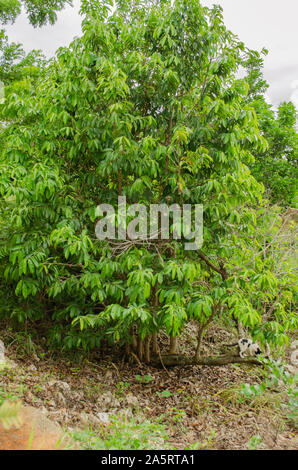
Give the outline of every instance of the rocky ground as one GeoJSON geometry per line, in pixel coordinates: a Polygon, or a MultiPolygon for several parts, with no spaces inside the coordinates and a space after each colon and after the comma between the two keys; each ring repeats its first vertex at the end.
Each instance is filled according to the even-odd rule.
{"type": "MultiPolygon", "coordinates": [[[[241,365],[231,365],[217,367],[195,366],[179,368],[159,369],[133,362],[127,362],[111,355],[107,349],[101,356],[65,355],[50,352],[40,345],[28,345],[25,337],[20,338],[5,330],[0,330],[0,337],[5,345],[6,356],[12,361],[10,367],[0,370],[0,396],[10,400],[21,398],[24,404],[39,409],[44,415],[67,431],[91,428],[104,439],[106,430],[109,426],[113,416],[125,416],[128,421],[136,418],[140,424],[147,419],[165,426],[168,437],[159,444],[160,449],[166,446],[172,449],[186,449],[193,445],[202,449],[245,449],[252,448],[275,449],[298,449],[297,433],[291,421],[285,418],[282,410],[283,390],[277,390],[275,394],[266,394],[253,401],[242,400],[239,391],[242,384],[247,383],[253,384],[261,380],[261,370],[255,366],[241,365]]],[[[205,339],[205,348],[212,351],[215,334],[225,342],[227,332],[214,327],[205,339]]]]}

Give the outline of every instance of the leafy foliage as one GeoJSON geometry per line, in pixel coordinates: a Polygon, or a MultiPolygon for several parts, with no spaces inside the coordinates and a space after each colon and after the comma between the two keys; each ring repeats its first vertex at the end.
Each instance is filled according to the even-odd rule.
{"type": "Polygon", "coordinates": [[[41,51],[32,51],[28,54],[25,53],[20,44],[13,43],[9,43],[8,38],[3,29],[0,33],[0,50],[1,54],[0,61],[0,79],[6,87],[6,94],[12,91],[12,86],[14,85],[16,90],[20,92],[25,83],[34,78],[36,79],[40,74],[44,62],[44,58],[41,51]],[[19,81],[20,85],[16,88],[19,81]]]}
{"type": "Polygon", "coordinates": [[[282,411],[287,419],[290,420],[297,428],[298,422],[298,414],[297,397],[298,393],[297,384],[297,373],[294,375],[290,373],[286,370],[285,365],[278,361],[270,360],[272,361],[265,360],[264,362],[267,367],[265,374],[265,380],[260,384],[252,385],[244,384],[240,392],[241,396],[241,400],[246,400],[253,403],[259,396],[271,394],[278,391],[286,396],[281,405],[282,411]]]}
{"type": "MultiPolygon", "coordinates": [[[[286,343],[286,333],[297,325],[297,317],[293,314],[295,282],[293,267],[285,261],[283,270],[275,270],[279,241],[276,237],[283,223],[279,214],[266,209],[262,200],[263,186],[252,175],[248,166],[254,161],[253,152],[265,152],[268,145],[260,130],[256,110],[248,98],[249,86],[246,79],[236,79],[236,74],[248,51],[224,25],[220,7],[203,8],[197,0],[178,0],[158,2],[120,2],[115,11],[109,14],[113,2],[82,2],[83,36],[74,40],[69,48],[61,48],[53,61],[43,68],[36,81],[20,83],[0,106],[1,120],[7,123],[1,134],[0,218],[1,230],[0,241],[1,313],[19,322],[47,322],[49,326],[48,339],[50,344],[67,348],[98,348],[103,338],[121,345],[132,342],[132,327],[137,326],[139,342],[138,355],[143,358],[143,343],[164,329],[171,338],[178,337],[190,320],[205,328],[215,315],[221,315],[230,326],[235,319],[263,342],[286,343]],[[161,203],[204,204],[204,244],[201,251],[185,251],[184,240],[173,240],[173,221],[170,225],[170,240],[131,242],[127,247],[108,240],[100,241],[94,235],[94,225],[99,216],[97,206],[101,203],[116,205],[119,195],[125,195],[129,204],[140,202],[146,205],[161,203]]],[[[284,247],[291,249],[291,243],[285,240],[284,247]]]]}
{"type": "Polygon", "coordinates": [[[123,414],[111,417],[111,422],[105,431],[100,432],[91,429],[74,433],[73,438],[78,441],[83,449],[92,450],[105,450],[109,449],[126,450],[136,450],[163,449],[168,445],[164,442],[168,437],[168,433],[164,425],[157,422],[153,422],[143,418],[141,420],[134,417],[128,418],[123,414]]]}
{"type": "Polygon", "coordinates": [[[14,22],[17,17],[21,12],[22,7],[24,8],[30,22],[34,26],[41,26],[47,24],[47,23],[54,24],[57,18],[57,11],[59,11],[67,4],[71,4],[70,0],[6,0],[0,0],[0,21],[3,25],[9,22],[14,22]]]}
{"type": "MultiPolygon", "coordinates": [[[[254,151],[255,160],[250,166],[253,175],[264,184],[271,202],[280,204],[282,206],[297,206],[298,164],[297,110],[293,104],[284,102],[280,104],[276,112],[272,106],[267,103],[264,94],[268,86],[262,75],[263,57],[255,51],[250,51],[243,64],[248,73],[246,79],[249,85],[249,91],[247,99],[254,106],[262,133],[267,140],[268,146],[264,151],[254,151]]],[[[269,52],[263,49],[263,55],[269,52]]]]}

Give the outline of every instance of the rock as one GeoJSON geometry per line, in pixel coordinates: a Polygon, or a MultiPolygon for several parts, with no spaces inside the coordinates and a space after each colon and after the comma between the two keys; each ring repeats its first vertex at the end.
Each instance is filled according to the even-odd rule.
{"type": "Polygon", "coordinates": [[[81,422],[85,425],[89,424],[88,423],[88,416],[85,412],[81,412],[83,413],[80,413],[79,417],[81,422]]]}
{"type": "Polygon", "coordinates": [[[52,380],[48,382],[48,387],[50,387],[50,388],[54,386],[57,382],[57,380],[52,380]]]}
{"type": "Polygon", "coordinates": [[[90,424],[96,427],[100,427],[102,423],[101,423],[100,419],[96,416],[92,414],[88,414],[88,424],[90,424]]]}
{"type": "Polygon", "coordinates": [[[97,416],[102,423],[105,424],[109,424],[110,420],[109,413],[105,412],[100,412],[96,414],[98,415],[97,416]]]}
{"type": "Polygon", "coordinates": [[[26,401],[28,402],[32,402],[34,400],[34,396],[31,391],[28,391],[26,395],[26,401]]]}
{"type": "Polygon", "coordinates": [[[7,359],[4,361],[0,361],[0,370],[7,369],[12,369],[17,367],[17,364],[13,361],[7,359]]]}
{"type": "Polygon", "coordinates": [[[15,368],[17,367],[17,363],[12,360],[7,360],[7,364],[9,368],[15,368]]]}
{"type": "Polygon", "coordinates": [[[297,367],[287,364],[285,367],[288,371],[290,373],[295,375],[297,370],[297,367]]]}
{"type": "Polygon", "coordinates": [[[5,357],[5,348],[4,344],[2,340],[0,340],[0,369],[7,368],[15,368],[17,365],[14,361],[10,360],[5,357]]]}
{"type": "Polygon", "coordinates": [[[39,410],[29,406],[24,406],[20,411],[21,423],[18,427],[14,426],[8,429],[4,429],[0,423],[0,450],[51,450],[68,448],[73,445],[70,439],[66,437],[61,428],[51,421],[39,410]]]}
{"type": "Polygon", "coordinates": [[[65,404],[65,399],[69,397],[71,393],[71,389],[68,383],[63,381],[51,380],[48,385],[50,388],[54,388],[54,393],[58,400],[64,404],[65,404]]]}
{"type": "Polygon", "coordinates": [[[105,381],[110,381],[111,378],[112,380],[114,373],[113,375],[113,371],[111,370],[107,370],[104,376],[105,381]]]}
{"type": "Polygon", "coordinates": [[[58,392],[56,395],[57,400],[59,405],[64,405],[62,406],[66,405],[66,400],[64,396],[61,392],[58,392]]]}
{"type": "Polygon", "coordinates": [[[109,391],[101,395],[101,401],[100,408],[105,407],[105,409],[118,408],[120,405],[120,403],[118,399],[116,399],[114,395],[109,391]]]}
{"type": "Polygon", "coordinates": [[[83,411],[80,415],[80,420],[85,427],[87,427],[91,425],[94,427],[101,427],[103,423],[105,424],[109,423],[109,421],[108,417],[109,417],[108,413],[99,413],[96,415],[90,413],[88,414],[84,412],[83,411]],[[100,417],[101,414],[101,419],[100,417]]]}
{"type": "Polygon", "coordinates": [[[60,381],[59,380],[56,384],[62,391],[69,392],[71,391],[70,385],[66,382],[60,381]]]}
{"type": "Polygon", "coordinates": [[[56,404],[54,400],[51,400],[47,402],[48,405],[53,408],[54,407],[55,409],[56,405],[56,404]]]}
{"type": "Polygon", "coordinates": [[[137,407],[139,404],[138,400],[134,395],[130,394],[129,393],[126,397],[126,401],[128,405],[128,406],[133,407],[137,407]]]}
{"type": "Polygon", "coordinates": [[[56,386],[56,387],[63,395],[67,397],[67,396],[71,394],[71,389],[68,383],[61,381],[57,381],[56,386]]]}

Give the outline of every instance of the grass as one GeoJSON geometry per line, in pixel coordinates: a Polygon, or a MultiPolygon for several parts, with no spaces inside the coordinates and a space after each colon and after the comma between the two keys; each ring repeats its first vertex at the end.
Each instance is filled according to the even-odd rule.
{"type": "Polygon", "coordinates": [[[250,440],[249,440],[247,444],[248,450],[257,450],[262,448],[263,446],[263,444],[262,439],[260,435],[256,435],[252,436],[250,440]]]}
{"type": "MultiPolygon", "coordinates": [[[[178,408],[171,411],[173,412],[162,415],[156,421],[151,421],[139,414],[137,417],[128,417],[124,414],[116,415],[110,418],[110,422],[108,426],[103,425],[101,429],[94,429],[90,426],[87,430],[71,432],[71,438],[78,443],[81,449],[86,450],[178,450],[172,447],[168,441],[169,437],[169,432],[166,427],[172,424],[176,426],[181,425],[186,413],[178,408]],[[161,423],[166,422],[167,426],[161,423]]],[[[211,429],[208,437],[203,441],[198,441],[190,445],[182,450],[202,450],[212,448],[216,434],[215,430],[211,429]]]]}
{"type": "Polygon", "coordinates": [[[136,417],[128,417],[124,414],[119,414],[110,418],[110,422],[106,427],[102,426],[100,430],[93,430],[92,427],[83,431],[77,431],[71,434],[71,438],[78,442],[81,448],[88,450],[140,450],[163,449],[167,448],[166,440],[168,439],[168,434],[164,425],[145,419],[141,414],[136,417]]]}
{"type": "Polygon", "coordinates": [[[245,384],[233,386],[219,392],[219,395],[227,402],[237,407],[241,405],[246,405],[251,409],[260,410],[265,408],[270,410],[279,411],[280,417],[290,422],[294,427],[298,428],[298,390],[297,385],[298,375],[289,374],[286,370],[284,364],[280,361],[266,360],[266,367],[262,372],[261,377],[263,380],[255,384],[245,384]]]}

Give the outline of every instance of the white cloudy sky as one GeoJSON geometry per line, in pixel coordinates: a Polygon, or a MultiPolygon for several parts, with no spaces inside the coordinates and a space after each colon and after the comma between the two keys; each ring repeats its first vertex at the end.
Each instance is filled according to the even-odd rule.
{"type": "MultiPolygon", "coordinates": [[[[268,97],[272,104],[276,105],[283,100],[292,100],[298,108],[298,0],[202,0],[203,5],[210,6],[214,3],[220,4],[224,10],[225,23],[248,47],[259,50],[265,47],[270,51],[265,61],[264,75],[270,85],[268,97]]],[[[53,26],[47,26],[35,29],[29,25],[25,15],[21,15],[14,24],[6,27],[11,41],[21,42],[26,51],[39,48],[48,56],[53,55],[58,47],[70,44],[73,37],[81,34],[81,18],[78,13],[81,0],[73,0],[73,7],[68,7],[58,14],[58,22],[53,26]]]]}

